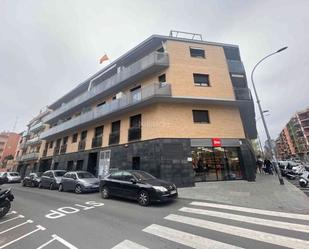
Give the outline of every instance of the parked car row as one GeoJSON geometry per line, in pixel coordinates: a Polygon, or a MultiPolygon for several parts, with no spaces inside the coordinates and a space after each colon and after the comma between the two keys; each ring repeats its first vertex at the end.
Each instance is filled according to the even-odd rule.
{"type": "Polygon", "coordinates": [[[51,190],[58,189],[59,192],[66,191],[72,191],[78,194],[86,192],[95,192],[100,191],[102,198],[107,199],[111,197],[119,197],[129,199],[137,200],[140,205],[146,206],[153,202],[164,202],[178,198],[178,193],[176,185],[159,179],[146,172],[138,170],[124,170],[116,171],[107,175],[107,176],[100,180],[90,173],[86,171],[73,171],[67,172],[64,170],[50,170],[43,172],[31,173],[24,178],[22,182],[22,186],[43,188],[47,188],[51,190]]]}
{"type": "Polygon", "coordinates": [[[298,162],[294,161],[279,161],[279,167],[281,171],[282,176],[284,176],[291,180],[298,179],[299,181],[299,185],[302,187],[309,187],[309,165],[306,165],[299,161],[298,162]]]}
{"type": "Polygon", "coordinates": [[[19,183],[21,182],[21,178],[18,172],[0,172],[0,177],[3,182],[10,183],[19,183]]]}

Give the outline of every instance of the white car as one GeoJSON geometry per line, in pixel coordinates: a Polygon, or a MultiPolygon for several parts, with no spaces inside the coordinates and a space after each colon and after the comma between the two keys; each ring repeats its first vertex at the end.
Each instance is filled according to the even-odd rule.
{"type": "Polygon", "coordinates": [[[17,172],[4,172],[4,173],[1,177],[8,183],[20,183],[21,181],[21,177],[19,173],[17,172]]]}
{"type": "Polygon", "coordinates": [[[303,174],[304,170],[305,172],[305,167],[302,165],[300,164],[296,166],[293,166],[292,171],[292,173],[296,175],[300,175],[303,174]]]}

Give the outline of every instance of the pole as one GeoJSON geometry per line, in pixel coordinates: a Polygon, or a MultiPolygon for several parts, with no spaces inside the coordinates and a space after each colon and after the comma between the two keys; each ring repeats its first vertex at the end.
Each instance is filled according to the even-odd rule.
{"type": "Polygon", "coordinates": [[[264,158],[265,157],[264,152],[261,141],[259,136],[258,134],[258,138],[260,149],[261,149],[262,157],[264,158]]]}
{"type": "Polygon", "coordinates": [[[258,65],[263,61],[273,55],[282,51],[286,49],[288,47],[286,47],[279,49],[279,50],[268,55],[261,59],[254,67],[251,73],[251,79],[255,95],[258,106],[262,120],[264,128],[266,133],[267,139],[268,144],[271,151],[271,154],[275,162],[275,168],[278,176],[279,182],[282,185],[284,185],[284,182],[280,171],[278,166],[278,162],[275,152],[274,154],[274,149],[271,142],[271,138],[265,119],[264,115],[257,92],[254,82],[253,77],[254,72],[258,65]]]}

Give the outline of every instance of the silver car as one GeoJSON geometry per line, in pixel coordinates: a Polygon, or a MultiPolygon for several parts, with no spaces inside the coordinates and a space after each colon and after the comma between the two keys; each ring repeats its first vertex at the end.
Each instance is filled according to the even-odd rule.
{"type": "Polygon", "coordinates": [[[1,175],[1,179],[2,178],[8,183],[20,183],[21,181],[21,177],[19,173],[17,172],[5,172],[5,173],[1,175]]]}
{"type": "Polygon", "coordinates": [[[73,191],[78,194],[80,193],[87,192],[94,192],[99,191],[99,183],[100,183],[99,179],[90,173],[86,171],[71,171],[73,172],[68,172],[63,176],[59,185],[59,191],[73,191]]]}

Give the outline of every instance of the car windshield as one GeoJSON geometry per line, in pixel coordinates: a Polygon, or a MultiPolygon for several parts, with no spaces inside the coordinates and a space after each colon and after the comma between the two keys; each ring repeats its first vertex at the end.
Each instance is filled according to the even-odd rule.
{"type": "Polygon", "coordinates": [[[54,172],[55,176],[56,177],[60,177],[62,176],[67,172],[63,171],[56,171],[54,172]]]}
{"type": "Polygon", "coordinates": [[[146,180],[154,179],[156,178],[148,173],[141,171],[137,171],[139,172],[132,172],[132,173],[137,179],[141,181],[146,180]]]}
{"type": "Polygon", "coordinates": [[[19,174],[17,173],[10,173],[10,176],[19,176],[19,174]]]}
{"type": "Polygon", "coordinates": [[[78,174],[77,172],[78,178],[82,179],[87,178],[95,178],[95,176],[88,172],[79,172],[78,174]]]}

